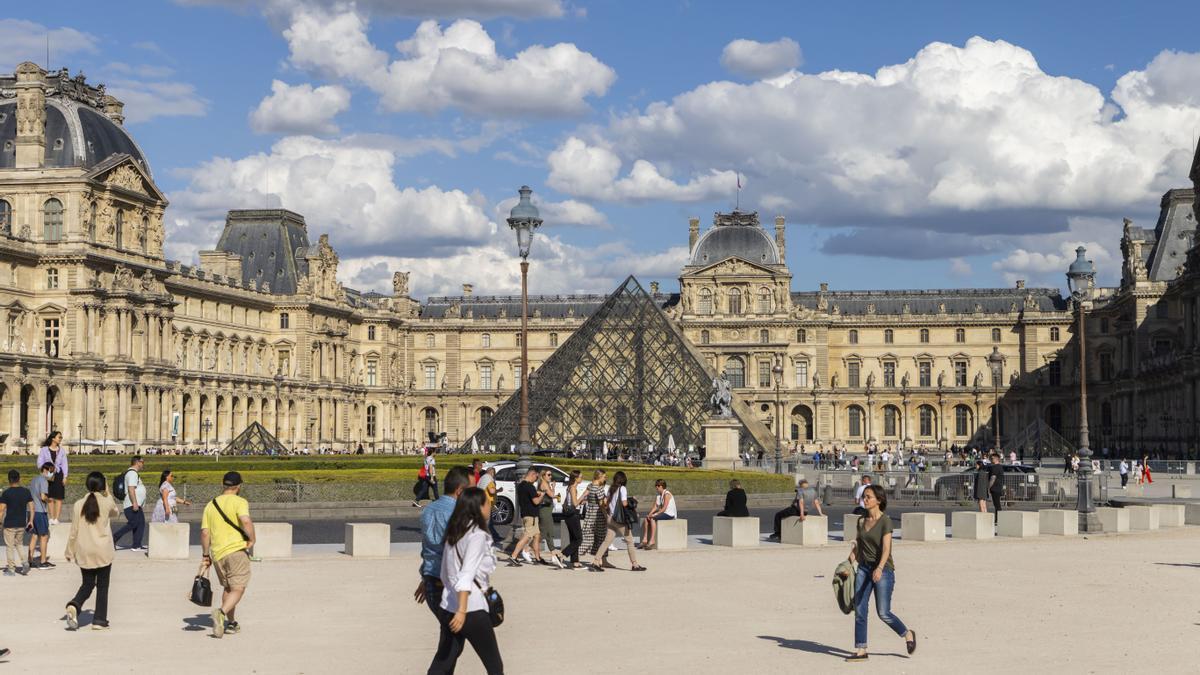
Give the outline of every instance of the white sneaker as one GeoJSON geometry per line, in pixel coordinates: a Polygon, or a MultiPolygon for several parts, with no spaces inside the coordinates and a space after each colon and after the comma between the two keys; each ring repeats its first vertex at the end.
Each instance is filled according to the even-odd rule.
{"type": "Polygon", "coordinates": [[[610,544],[608,548],[609,551],[617,551],[619,550],[615,544],[610,544]]]}
{"type": "Polygon", "coordinates": [[[55,525],[59,524],[59,520],[57,519],[50,519],[49,523],[53,525],[55,525]]]}
{"type": "Polygon", "coordinates": [[[558,555],[552,555],[552,562],[560,569],[565,569],[566,567],[558,555]]]}
{"type": "Polygon", "coordinates": [[[521,558],[523,562],[532,564],[533,562],[532,556],[530,554],[527,550],[522,551],[521,558]]]}

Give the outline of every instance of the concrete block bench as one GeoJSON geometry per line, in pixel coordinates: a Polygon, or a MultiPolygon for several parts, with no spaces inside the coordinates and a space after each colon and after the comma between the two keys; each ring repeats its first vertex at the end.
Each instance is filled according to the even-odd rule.
{"type": "Polygon", "coordinates": [[[1040,520],[1038,512],[1007,510],[999,512],[997,534],[1001,537],[1011,537],[1024,538],[1035,537],[1040,534],[1040,520]]]}
{"type": "Polygon", "coordinates": [[[186,523],[149,523],[149,558],[167,560],[186,560],[189,556],[189,541],[190,525],[186,523]]]}
{"type": "Polygon", "coordinates": [[[1125,508],[1129,513],[1129,523],[1131,531],[1147,531],[1159,529],[1159,512],[1150,506],[1130,506],[1125,508]]]}
{"type": "MultiPolygon", "coordinates": [[[[50,534],[47,546],[48,557],[51,562],[62,563],[65,559],[65,553],[71,526],[69,522],[68,523],[50,524],[50,534]]],[[[25,546],[32,535],[30,534],[25,537],[26,542],[25,546]]]]}
{"type": "Polygon", "coordinates": [[[990,539],[994,537],[994,526],[995,518],[994,514],[977,511],[957,511],[952,513],[951,517],[952,535],[954,539],[990,539]]]}
{"type": "Polygon", "coordinates": [[[857,530],[857,526],[860,516],[850,513],[848,513],[843,516],[843,540],[849,542],[856,539],[857,530]]]}
{"type": "Polygon", "coordinates": [[[945,516],[941,514],[927,513],[906,513],[901,515],[901,530],[902,538],[907,541],[945,541],[945,516]]]}
{"type": "Polygon", "coordinates": [[[808,515],[803,522],[796,516],[784,518],[781,523],[781,543],[811,547],[824,546],[828,541],[828,520],[827,516],[808,515]]]}
{"type": "Polygon", "coordinates": [[[1189,504],[1185,506],[1185,524],[1190,525],[1200,525],[1200,504],[1189,504]]]}
{"type": "Polygon", "coordinates": [[[1078,534],[1078,512],[1073,510],[1053,509],[1039,510],[1039,529],[1042,535],[1074,536],[1078,534]]]}
{"type": "Polygon", "coordinates": [[[717,546],[742,547],[753,547],[758,546],[760,541],[759,518],[755,517],[734,517],[714,516],[713,521],[713,544],[717,546]]]}
{"type": "Polygon", "coordinates": [[[391,545],[390,538],[391,526],[385,523],[345,523],[345,553],[350,556],[357,557],[389,557],[391,545]]]}
{"type": "Polygon", "coordinates": [[[656,530],[655,542],[657,550],[686,550],[688,542],[688,530],[687,519],[677,519],[657,521],[655,526],[656,530]]]}
{"type": "Polygon", "coordinates": [[[1101,507],[1097,507],[1096,512],[1101,525],[1101,531],[1107,533],[1123,533],[1130,531],[1130,514],[1128,509],[1123,508],[1101,507]]]}
{"type": "Polygon", "coordinates": [[[1182,527],[1185,523],[1185,518],[1186,510],[1184,505],[1178,504],[1156,504],[1152,507],[1158,514],[1160,528],[1173,527],[1182,527]]]}
{"type": "Polygon", "coordinates": [[[1175,484],[1177,485],[1172,485],[1172,497],[1178,499],[1186,499],[1192,497],[1192,488],[1189,486],[1175,484]]]}
{"type": "Polygon", "coordinates": [[[256,556],[263,558],[291,558],[293,541],[292,525],[290,523],[254,522],[256,544],[253,551],[256,556]]]}

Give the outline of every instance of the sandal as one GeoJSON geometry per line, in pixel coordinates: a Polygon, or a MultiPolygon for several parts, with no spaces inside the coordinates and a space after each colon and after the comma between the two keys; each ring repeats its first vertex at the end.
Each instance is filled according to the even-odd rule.
{"type": "Polygon", "coordinates": [[[912,634],[912,640],[906,640],[906,645],[907,653],[910,655],[914,653],[916,649],[917,645],[917,635],[915,631],[911,630],[910,631],[912,634]]]}
{"type": "Polygon", "coordinates": [[[604,568],[593,564],[588,565],[588,571],[595,572],[605,572],[604,568]]]}
{"type": "Polygon", "coordinates": [[[638,572],[643,571],[647,571],[647,568],[643,566],[638,565],[631,567],[631,571],[638,572]]]}

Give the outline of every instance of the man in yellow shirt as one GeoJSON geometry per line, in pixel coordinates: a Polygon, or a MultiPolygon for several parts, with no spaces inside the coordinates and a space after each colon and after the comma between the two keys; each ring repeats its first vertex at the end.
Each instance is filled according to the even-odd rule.
{"type": "Polygon", "coordinates": [[[226,631],[235,633],[241,630],[235,618],[236,606],[243,596],[251,576],[249,550],[255,543],[254,527],[249,514],[249,503],[239,495],[242,478],[238,472],[230,471],[225,474],[223,480],[224,492],[206,506],[203,513],[201,528],[201,544],[203,553],[204,573],[210,565],[216,569],[218,581],[224,589],[220,606],[212,611],[214,637],[221,638],[226,631]]]}

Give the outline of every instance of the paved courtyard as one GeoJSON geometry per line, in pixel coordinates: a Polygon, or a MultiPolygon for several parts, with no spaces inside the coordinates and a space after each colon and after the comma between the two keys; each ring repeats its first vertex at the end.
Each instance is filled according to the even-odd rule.
{"type": "MultiPolygon", "coordinates": [[[[898,673],[1124,672],[1195,673],[1195,659],[1186,653],[1200,630],[1195,588],[1200,568],[1200,529],[1189,527],[1142,534],[933,543],[897,542],[895,611],[922,637],[917,655],[907,658],[902,641],[871,618],[871,660],[879,668],[898,673]]],[[[244,631],[219,641],[208,636],[208,616],[185,600],[195,562],[153,562],[122,550],[114,567],[109,632],[64,632],[59,611],[79,580],[72,566],[0,581],[8,614],[0,640],[14,652],[5,665],[14,672],[51,668],[67,672],[104,663],[106,671],[309,673],[422,673],[435,648],[437,629],[427,610],[411,602],[418,557],[407,545],[388,560],[348,559],[334,546],[303,546],[293,560],[258,563],[240,616],[244,631]],[[129,653],[124,669],[114,656],[129,653]]],[[[686,552],[643,552],[644,575],[613,570],[600,574],[529,567],[499,570],[495,582],[506,598],[509,615],[498,633],[508,673],[560,673],[568,662],[576,673],[834,672],[855,667],[839,659],[852,645],[852,617],[840,614],[831,595],[830,576],[846,547],[835,545],[817,550],[778,546],[742,551],[698,546],[686,552]]],[[[479,662],[468,649],[458,672],[482,673],[479,662]]],[[[627,567],[623,551],[612,560],[627,567]]]]}

